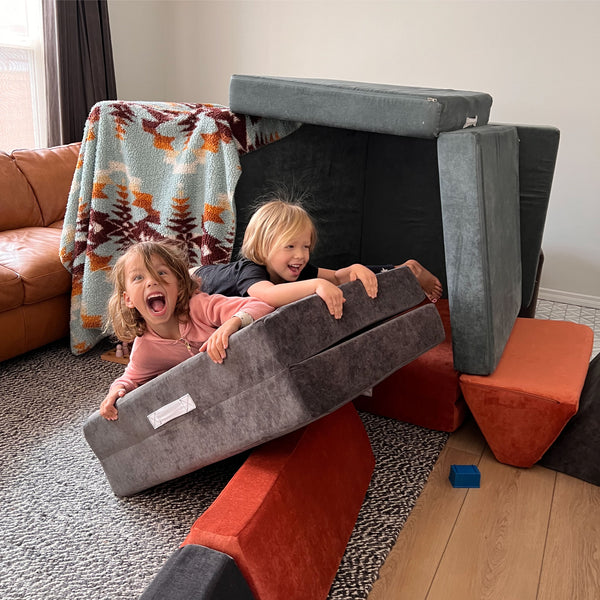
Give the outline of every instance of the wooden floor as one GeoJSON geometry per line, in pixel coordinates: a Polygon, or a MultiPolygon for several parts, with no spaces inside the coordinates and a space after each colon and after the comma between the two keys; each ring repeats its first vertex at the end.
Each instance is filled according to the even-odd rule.
{"type": "Polygon", "coordinates": [[[496,461],[474,422],[470,418],[449,440],[369,595],[367,600],[600,600],[600,487],[539,466],[528,469],[512,468],[496,461]],[[451,464],[477,464],[481,472],[481,489],[454,489],[448,479],[451,464]]]}

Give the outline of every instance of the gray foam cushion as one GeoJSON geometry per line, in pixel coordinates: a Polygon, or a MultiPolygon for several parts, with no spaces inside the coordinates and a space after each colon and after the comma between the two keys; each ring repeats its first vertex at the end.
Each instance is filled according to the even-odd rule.
{"type": "Polygon", "coordinates": [[[223,553],[200,545],[188,544],[176,550],[141,596],[139,600],[254,600],[254,596],[232,557],[223,553]]]}
{"type": "Polygon", "coordinates": [[[232,336],[226,360],[222,365],[214,364],[205,353],[194,356],[130,393],[118,402],[119,418],[116,422],[105,421],[97,412],[89,417],[84,426],[86,439],[100,461],[114,492],[124,497],[177,477],[295,430],[335,410],[443,340],[444,334],[439,314],[430,303],[405,313],[424,299],[423,291],[408,268],[403,267],[377,275],[380,290],[376,299],[368,298],[360,281],[344,284],[344,316],[338,321],[329,314],[324,302],[314,295],[278,309],[232,336]],[[196,407],[154,429],[147,415],[181,398],[190,398],[196,407]]]}
{"type": "Polygon", "coordinates": [[[518,138],[516,128],[511,126],[486,126],[478,128],[441,134],[438,140],[438,157],[449,304],[453,339],[454,366],[459,372],[483,375],[493,372],[501,356],[521,305],[520,207],[519,200],[518,138]]]}
{"type": "Polygon", "coordinates": [[[230,107],[234,112],[313,124],[406,136],[433,138],[443,131],[450,131],[472,125],[484,125],[488,122],[492,99],[488,93],[457,90],[413,87],[337,80],[241,75],[232,75],[230,86],[230,107]]]}

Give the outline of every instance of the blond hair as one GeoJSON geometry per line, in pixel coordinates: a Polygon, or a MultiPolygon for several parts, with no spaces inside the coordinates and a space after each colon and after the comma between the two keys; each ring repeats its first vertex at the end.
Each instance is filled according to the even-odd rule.
{"type": "Polygon", "coordinates": [[[311,218],[304,208],[297,203],[277,199],[266,202],[252,216],[245,231],[241,252],[242,256],[260,265],[265,265],[270,252],[278,245],[284,245],[298,234],[308,228],[311,236],[310,251],[314,249],[317,238],[316,228],[311,218]]]}
{"type": "Polygon", "coordinates": [[[160,281],[160,276],[156,273],[151,261],[153,256],[157,256],[162,259],[175,275],[178,283],[178,295],[174,313],[181,320],[187,320],[189,312],[189,302],[198,287],[198,282],[191,278],[188,271],[188,258],[186,248],[173,240],[165,240],[137,242],[128,248],[123,255],[119,257],[111,271],[109,278],[113,286],[113,292],[108,302],[108,308],[109,322],[106,327],[106,331],[112,331],[121,342],[131,342],[138,336],[143,335],[147,328],[145,321],[137,309],[127,307],[124,300],[126,269],[127,265],[132,256],[141,256],[148,271],[160,281]]]}

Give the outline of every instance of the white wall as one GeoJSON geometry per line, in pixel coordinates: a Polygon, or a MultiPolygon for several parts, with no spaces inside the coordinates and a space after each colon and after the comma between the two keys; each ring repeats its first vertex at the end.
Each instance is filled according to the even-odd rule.
{"type": "Polygon", "coordinates": [[[228,104],[228,82],[233,73],[327,78],[490,92],[494,100],[490,121],[550,125],[561,129],[561,142],[543,245],[546,258],[543,271],[541,296],[600,307],[600,133],[598,64],[600,60],[600,2],[562,1],[420,1],[280,0],[262,1],[108,0],[119,98],[126,100],[166,100],[228,104]]]}

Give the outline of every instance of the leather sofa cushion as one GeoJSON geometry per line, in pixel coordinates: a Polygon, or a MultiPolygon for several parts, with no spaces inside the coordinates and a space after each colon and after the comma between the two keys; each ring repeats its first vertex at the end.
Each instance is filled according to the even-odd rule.
{"type": "MultiPolygon", "coordinates": [[[[57,228],[31,227],[26,227],[21,229],[0,232],[0,264],[3,269],[12,271],[19,276],[23,290],[22,303],[27,304],[33,304],[62,294],[69,293],[71,286],[71,276],[59,260],[58,249],[60,244],[61,230],[57,228]]],[[[11,300],[7,307],[15,303],[11,300]]],[[[6,308],[3,301],[2,307],[6,308]]]]}
{"type": "Polygon", "coordinates": [[[23,304],[24,294],[23,287],[21,279],[17,273],[11,269],[0,265],[0,310],[4,311],[16,308],[23,304]]]}
{"type": "Polygon", "coordinates": [[[33,191],[24,175],[17,167],[12,157],[4,152],[0,152],[0,198],[2,198],[2,205],[0,211],[0,231],[15,229],[27,226],[42,226],[42,216],[33,191]]]}
{"type": "MultiPolygon", "coordinates": [[[[42,216],[43,225],[47,226],[64,217],[68,197],[79,154],[80,142],[67,145],[41,149],[13,151],[12,155],[17,166],[28,180],[38,201],[42,199],[39,204],[42,216]]],[[[26,225],[34,225],[38,223],[26,223],[26,225]]]]}

